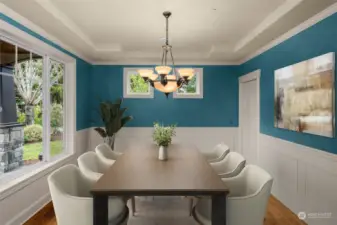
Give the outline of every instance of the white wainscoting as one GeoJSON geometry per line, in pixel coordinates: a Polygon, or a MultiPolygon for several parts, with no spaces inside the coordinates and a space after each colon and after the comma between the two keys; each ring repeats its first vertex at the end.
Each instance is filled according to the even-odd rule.
{"type": "MultiPolygon", "coordinates": [[[[173,143],[184,143],[196,146],[200,151],[211,151],[216,144],[223,142],[228,145],[234,152],[237,148],[237,136],[238,128],[234,127],[218,127],[220,128],[212,127],[177,127],[176,130],[176,137],[173,138],[173,143]]],[[[115,150],[122,151],[131,148],[136,145],[143,143],[153,143],[152,138],[153,127],[142,127],[136,128],[128,127],[124,127],[118,132],[115,144],[115,150]]],[[[102,142],[102,139],[92,127],[90,134],[90,149],[93,150],[98,144],[102,142]]]]}
{"type": "MultiPolygon", "coordinates": [[[[4,198],[0,200],[0,225],[17,225],[22,224],[44,206],[51,200],[48,186],[47,179],[48,175],[54,170],[62,166],[62,165],[75,163],[78,156],[88,150],[88,142],[89,130],[85,129],[76,132],[75,154],[70,158],[52,167],[52,169],[46,173],[37,174],[33,177],[28,178],[27,184],[21,187],[17,190],[4,198]]],[[[12,187],[16,189],[18,187],[12,187]]]]}
{"type": "Polygon", "coordinates": [[[274,178],[272,193],[282,202],[296,214],[299,212],[306,212],[308,225],[337,225],[337,219],[337,155],[328,153],[323,151],[286,141],[281,139],[266,135],[260,133],[259,138],[260,146],[258,164],[269,172],[274,178]],[[311,217],[321,217],[325,216],[330,217],[330,212],[332,218],[308,218],[311,217]]]}

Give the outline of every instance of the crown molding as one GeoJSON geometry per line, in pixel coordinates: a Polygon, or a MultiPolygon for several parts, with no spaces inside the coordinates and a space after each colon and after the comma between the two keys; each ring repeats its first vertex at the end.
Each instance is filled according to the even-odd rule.
{"type": "Polygon", "coordinates": [[[67,27],[88,45],[94,50],[96,50],[96,48],[94,44],[91,40],[88,35],[79,28],[73,20],[72,20],[61,11],[49,0],[35,0],[35,2],[36,2],[56,19],[63,23],[63,25],[65,25],[67,27]]]}
{"type": "Polygon", "coordinates": [[[285,1],[285,3],[281,4],[275,11],[270,14],[259,24],[246,36],[240,40],[238,42],[234,48],[234,52],[238,52],[248,44],[255,38],[260,34],[271,26],[290,11],[303,1],[304,0],[295,0],[291,1],[285,1]]]}
{"type": "MultiPolygon", "coordinates": [[[[137,65],[143,66],[144,65],[158,65],[158,60],[152,61],[145,61],[141,62],[132,60],[126,60],[124,61],[95,61],[91,63],[94,65],[120,65],[124,66],[137,65]]],[[[179,63],[175,63],[176,66],[180,66],[193,65],[198,66],[207,65],[212,66],[210,65],[219,66],[236,66],[240,65],[239,63],[234,61],[232,62],[228,61],[220,62],[207,62],[179,61],[179,63]]]]}
{"type": "MultiPolygon", "coordinates": [[[[6,6],[2,3],[0,3],[0,12],[17,22],[27,28],[40,35],[45,38],[61,47],[67,51],[68,51],[89,63],[91,63],[91,61],[88,57],[72,48],[61,41],[54,36],[50,34],[40,27],[26,18],[22,16],[8,7],[6,6]]],[[[11,25],[12,27],[17,28],[15,27],[11,25]]],[[[5,21],[4,21],[4,22],[8,23],[5,21]]]]}
{"type": "Polygon", "coordinates": [[[287,32],[270,42],[254,52],[245,57],[241,60],[239,62],[240,65],[259,55],[276,46],[305,30],[319,22],[332,15],[337,12],[337,3],[334,3],[334,4],[330,6],[324,10],[318,13],[297,26],[293,28],[287,32]]]}

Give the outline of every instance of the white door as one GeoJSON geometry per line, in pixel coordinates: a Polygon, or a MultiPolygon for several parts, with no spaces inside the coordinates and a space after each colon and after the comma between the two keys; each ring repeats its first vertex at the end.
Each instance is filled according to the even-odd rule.
{"type": "Polygon", "coordinates": [[[240,127],[240,140],[241,152],[246,159],[248,164],[258,164],[258,153],[259,115],[259,92],[258,94],[259,71],[257,71],[240,78],[240,119],[239,123],[240,127]]]}

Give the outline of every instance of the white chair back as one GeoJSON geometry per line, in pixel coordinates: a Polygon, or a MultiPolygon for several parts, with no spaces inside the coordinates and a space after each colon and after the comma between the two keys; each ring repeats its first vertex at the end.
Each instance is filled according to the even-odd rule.
{"type": "Polygon", "coordinates": [[[206,158],[208,161],[209,162],[216,162],[220,161],[225,158],[225,157],[230,151],[229,147],[223,143],[219,143],[221,144],[216,145],[211,152],[205,152],[203,153],[206,158]]]}
{"type": "MultiPolygon", "coordinates": [[[[57,223],[59,225],[93,225],[93,200],[90,193],[90,190],[95,181],[86,178],[75,165],[67,165],[53,172],[48,178],[48,182],[56,217],[57,223]]],[[[109,220],[116,222],[112,224],[126,223],[125,222],[128,218],[128,211],[123,200],[116,198],[111,201],[109,199],[109,220]]]]}
{"type": "Polygon", "coordinates": [[[77,158],[79,159],[77,159],[79,167],[84,176],[85,176],[89,179],[92,179],[97,181],[110,166],[111,165],[105,164],[100,160],[95,152],[87,152],[77,158]]]}
{"type": "Polygon", "coordinates": [[[212,167],[220,177],[225,178],[233,177],[238,175],[242,170],[245,166],[246,161],[242,155],[236,152],[229,152],[225,157],[224,159],[218,162],[210,163],[212,167]]]}
{"type": "MultiPolygon", "coordinates": [[[[230,178],[223,178],[223,180],[230,191],[230,193],[227,199],[227,225],[245,225],[250,224],[259,225],[263,225],[263,223],[267,208],[268,200],[270,196],[273,179],[268,173],[259,167],[254,165],[247,165],[238,176],[230,178]]],[[[196,220],[205,225],[211,225],[211,200],[208,198],[204,198],[199,200],[194,210],[193,214],[196,220]]]]}
{"type": "Polygon", "coordinates": [[[117,160],[118,157],[122,155],[123,154],[112,150],[109,145],[105,143],[102,143],[97,146],[96,145],[95,151],[98,155],[99,157],[108,159],[113,160],[117,160]]]}

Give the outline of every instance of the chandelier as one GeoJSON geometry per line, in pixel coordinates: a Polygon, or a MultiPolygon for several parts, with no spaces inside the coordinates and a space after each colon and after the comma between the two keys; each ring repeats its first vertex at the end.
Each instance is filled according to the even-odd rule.
{"type": "Polygon", "coordinates": [[[139,75],[145,80],[143,81],[149,82],[151,86],[164,93],[168,97],[170,93],[177,91],[183,84],[188,84],[189,80],[191,80],[194,75],[194,70],[191,68],[186,68],[176,69],[175,67],[173,55],[172,51],[172,47],[169,43],[168,38],[168,20],[171,15],[171,12],[165,11],[163,14],[166,19],[166,40],[165,45],[161,46],[163,51],[162,54],[161,65],[155,67],[155,72],[151,69],[142,69],[138,70],[139,75]],[[171,59],[172,66],[167,65],[168,57],[172,58],[171,59]]]}

